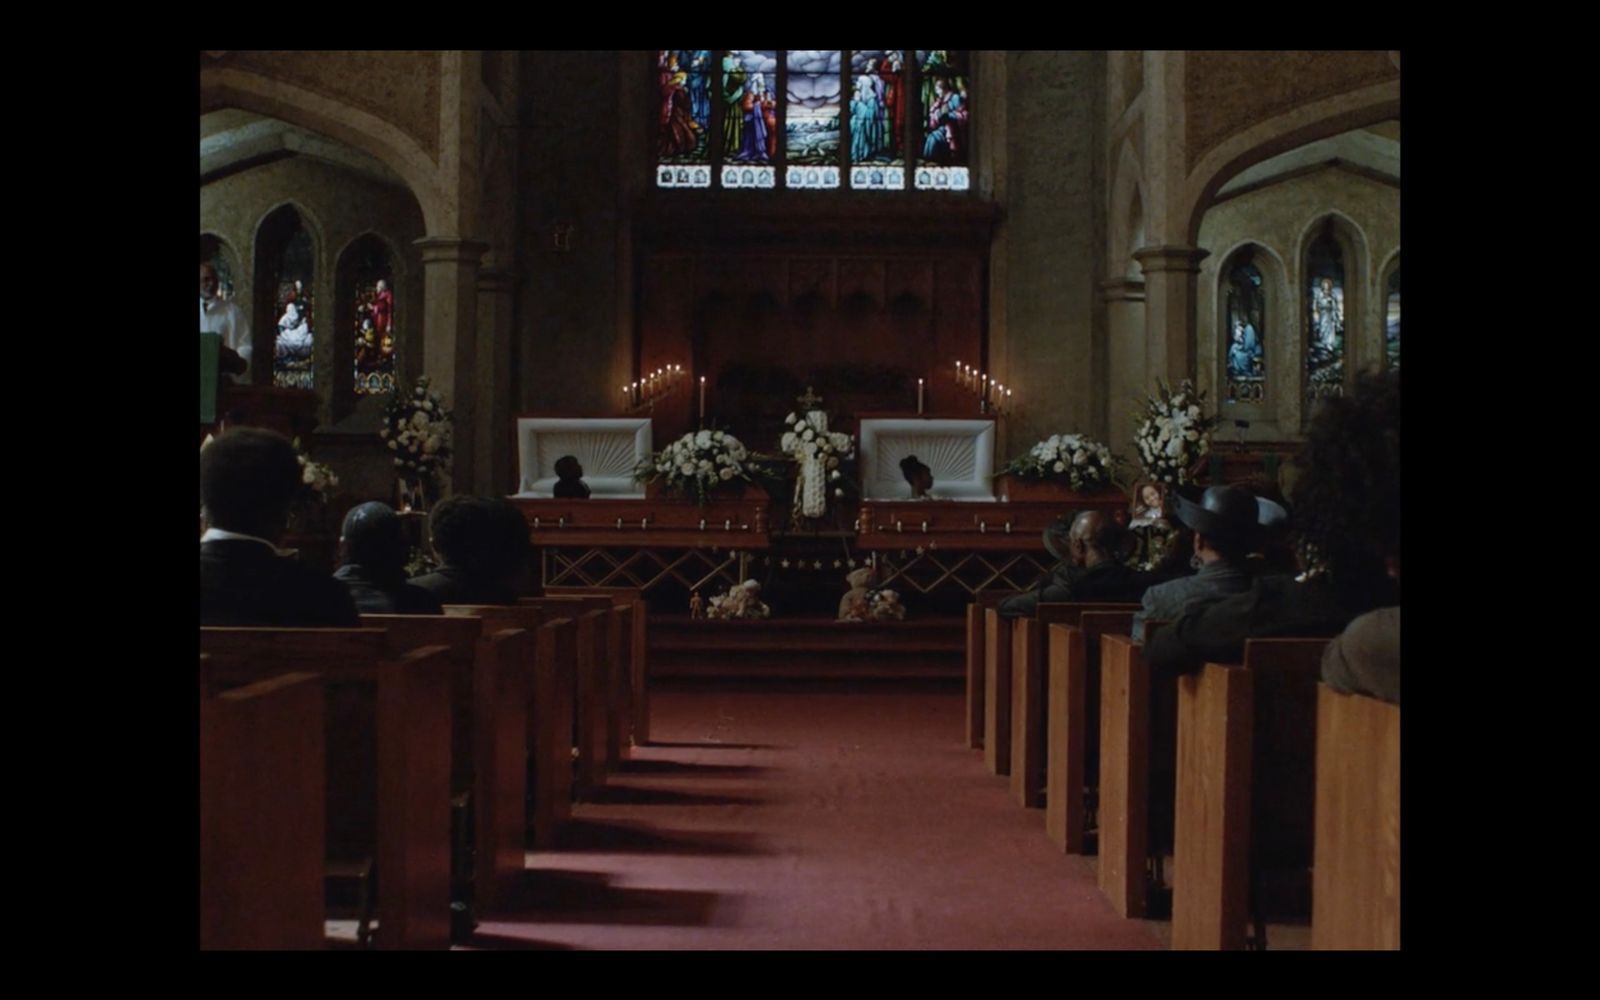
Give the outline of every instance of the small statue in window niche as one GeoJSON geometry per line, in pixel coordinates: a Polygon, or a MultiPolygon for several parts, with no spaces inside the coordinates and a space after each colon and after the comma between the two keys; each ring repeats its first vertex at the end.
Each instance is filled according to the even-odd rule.
{"type": "Polygon", "coordinates": [[[559,459],[555,464],[555,470],[559,478],[554,487],[553,493],[556,498],[571,499],[588,499],[592,493],[582,478],[584,471],[575,456],[568,455],[559,459]]]}
{"type": "Polygon", "coordinates": [[[930,467],[919,461],[915,455],[906,455],[899,463],[904,477],[911,488],[912,499],[929,499],[934,480],[930,467]]]}
{"type": "Polygon", "coordinates": [[[689,602],[689,612],[692,620],[699,620],[705,618],[704,607],[704,601],[698,590],[692,592],[689,602]]]}

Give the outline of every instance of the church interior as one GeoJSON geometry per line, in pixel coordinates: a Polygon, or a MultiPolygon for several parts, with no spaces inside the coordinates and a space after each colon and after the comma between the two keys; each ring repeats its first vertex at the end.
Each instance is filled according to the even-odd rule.
{"type": "MultiPolygon", "coordinates": [[[[1395,51],[203,51],[199,57],[202,502],[208,449],[253,426],[291,439],[306,476],[280,536],[267,540],[202,510],[202,552],[219,537],[264,542],[327,577],[350,558],[351,511],[378,501],[399,521],[412,583],[450,570],[440,515],[459,498],[514,512],[504,599],[440,595],[439,613],[373,613],[358,600],[360,625],[201,615],[201,945],[202,949],[761,950],[1391,950],[1399,946],[1398,541],[1366,544],[1396,588],[1320,630],[1255,631],[1238,653],[1169,675],[1154,667],[1157,635],[1184,636],[1201,602],[1152,613],[1148,580],[1209,571],[1200,538],[1226,536],[1221,490],[1249,487],[1257,564],[1280,542],[1288,578],[1316,580],[1315,546],[1291,542],[1353,461],[1320,443],[1400,372],[1400,53],[1395,51]],[[1373,609],[1392,610],[1393,691],[1333,683],[1328,659],[1373,609]],[[1049,596],[1062,566],[1094,566],[1101,538],[1142,585],[1125,596],[1049,596]]],[[[1398,454],[1398,413],[1375,419],[1398,454]]]]}

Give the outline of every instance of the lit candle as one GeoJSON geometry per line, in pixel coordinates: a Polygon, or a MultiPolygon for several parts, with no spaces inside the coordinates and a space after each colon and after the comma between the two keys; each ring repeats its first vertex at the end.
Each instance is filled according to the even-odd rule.
{"type": "Polygon", "coordinates": [[[706,391],[706,380],[705,376],[701,376],[699,390],[699,420],[703,426],[705,419],[706,391]]]}
{"type": "Polygon", "coordinates": [[[920,416],[924,411],[924,379],[920,378],[918,380],[917,405],[917,411],[920,416]]]}

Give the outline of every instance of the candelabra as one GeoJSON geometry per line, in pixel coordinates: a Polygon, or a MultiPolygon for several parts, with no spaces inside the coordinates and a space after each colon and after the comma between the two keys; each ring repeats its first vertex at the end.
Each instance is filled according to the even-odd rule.
{"type": "Polygon", "coordinates": [[[978,369],[959,361],[955,361],[957,387],[969,392],[977,399],[979,412],[1000,415],[1010,412],[1014,406],[1014,394],[1012,390],[978,369]]]}
{"type": "Polygon", "coordinates": [[[638,380],[623,386],[621,390],[624,411],[630,413],[653,410],[656,403],[674,394],[687,380],[681,365],[669,364],[657,369],[638,380]]]}

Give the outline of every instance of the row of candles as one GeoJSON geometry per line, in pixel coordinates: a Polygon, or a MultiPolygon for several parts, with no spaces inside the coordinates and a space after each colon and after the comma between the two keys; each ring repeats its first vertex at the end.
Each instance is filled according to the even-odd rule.
{"type": "Polygon", "coordinates": [[[988,409],[1001,410],[1009,407],[1011,403],[1012,391],[985,373],[961,361],[955,361],[957,385],[979,396],[980,405],[988,409]]]}
{"type": "MultiPolygon", "coordinates": [[[[636,407],[650,403],[671,393],[681,382],[684,376],[681,365],[669,364],[652,372],[641,379],[623,386],[621,390],[625,406],[636,407]]],[[[704,393],[704,380],[702,376],[702,402],[704,393]]]]}

